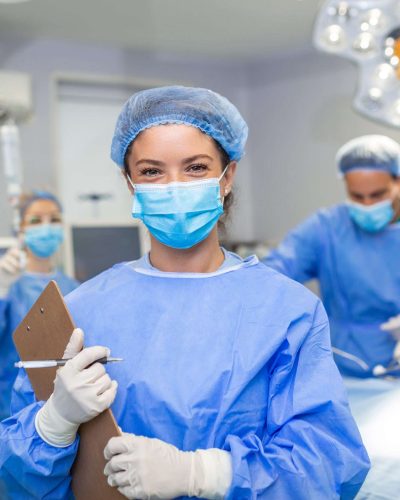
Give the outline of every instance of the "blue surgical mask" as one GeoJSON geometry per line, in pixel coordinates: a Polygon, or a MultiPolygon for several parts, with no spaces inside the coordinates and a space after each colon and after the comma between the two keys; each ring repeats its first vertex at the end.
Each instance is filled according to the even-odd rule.
{"type": "Polygon", "coordinates": [[[191,248],[206,238],[214,227],[223,211],[223,205],[220,193],[220,180],[226,172],[226,168],[219,178],[211,178],[187,182],[174,182],[166,184],[155,183],[151,184],[134,184],[129,180],[134,188],[132,216],[141,220],[156,239],[167,246],[179,249],[191,248]]]}
{"type": "Polygon", "coordinates": [[[351,201],[347,202],[350,216],[355,223],[362,229],[369,232],[377,232],[385,228],[391,222],[394,217],[394,211],[392,205],[392,200],[389,199],[369,206],[365,206],[351,201]]]}
{"type": "Polygon", "coordinates": [[[41,258],[47,258],[54,254],[58,249],[63,240],[63,230],[61,226],[56,224],[42,224],[37,226],[27,227],[25,231],[24,240],[27,247],[33,254],[41,258]]]}

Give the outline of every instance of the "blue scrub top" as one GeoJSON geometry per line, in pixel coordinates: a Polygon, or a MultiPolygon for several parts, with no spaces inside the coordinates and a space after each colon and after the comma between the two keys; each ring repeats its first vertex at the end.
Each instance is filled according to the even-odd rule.
{"type": "MultiPolygon", "coordinates": [[[[119,264],[84,284],[67,296],[66,301],[76,324],[85,330],[85,345],[107,345],[114,356],[122,356],[126,361],[106,368],[110,376],[118,381],[118,394],[111,408],[122,431],[161,439],[185,451],[215,447],[229,451],[232,457],[233,479],[227,499],[269,498],[283,500],[315,500],[354,497],[363,481],[369,468],[369,461],[348,406],[342,381],[331,354],[327,316],[319,300],[305,288],[261,264],[254,257],[223,267],[214,273],[162,273],[144,261],[119,264]]],[[[35,415],[42,404],[35,401],[25,373],[22,369],[14,387],[13,416],[1,423],[0,430],[0,478],[5,484],[12,500],[70,498],[70,470],[76,454],[78,441],[65,448],[55,448],[45,443],[37,434],[34,424],[35,415]]]]}
{"type": "Polygon", "coordinates": [[[62,293],[66,295],[77,287],[79,283],[61,272],[58,271],[50,274],[34,273],[25,272],[21,276],[11,287],[6,298],[0,300],[0,420],[2,420],[10,415],[10,404],[12,388],[18,372],[14,367],[14,363],[19,360],[12,338],[12,334],[49,282],[51,280],[55,280],[59,286],[62,293]]]}
{"type": "Polygon", "coordinates": [[[395,343],[390,334],[380,329],[380,324],[400,313],[400,223],[394,223],[378,233],[369,233],[359,228],[351,219],[346,205],[342,204],[330,208],[320,210],[289,233],[279,247],[264,260],[265,264],[293,279],[302,283],[315,278],[319,280],[322,299],[330,321],[332,345],[362,359],[371,369],[364,370],[357,364],[338,355],[335,359],[342,373],[350,376],[367,377],[372,376],[371,368],[379,364],[386,365],[392,360],[395,343]]]}

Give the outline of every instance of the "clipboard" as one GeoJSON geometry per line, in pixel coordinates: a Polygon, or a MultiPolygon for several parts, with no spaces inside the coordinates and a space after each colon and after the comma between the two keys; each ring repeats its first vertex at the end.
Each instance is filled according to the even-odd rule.
{"type": "MultiPolygon", "coordinates": [[[[51,281],[44,290],[13,334],[13,340],[21,360],[37,360],[61,358],[75,326],[63,299],[62,295],[55,281],[51,281]]],[[[71,487],[76,500],[120,500],[124,498],[117,489],[109,486],[103,472],[106,462],[102,452],[110,438],[122,435],[112,413],[109,409],[92,420],[79,426],[80,442],[78,453],[71,472],[72,476],[71,487]]],[[[53,391],[56,372],[57,368],[26,369],[26,371],[37,400],[47,400],[53,391]]]]}

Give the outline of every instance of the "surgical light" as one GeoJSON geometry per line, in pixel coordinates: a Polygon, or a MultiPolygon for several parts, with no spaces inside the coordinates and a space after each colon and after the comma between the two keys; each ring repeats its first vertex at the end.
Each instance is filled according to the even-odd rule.
{"type": "Polygon", "coordinates": [[[351,60],[359,66],[359,82],[354,101],[355,108],[368,117],[396,127],[400,127],[400,0],[349,0],[345,2],[337,0],[325,0],[318,14],[315,24],[313,38],[314,44],[318,50],[336,54],[351,60]]]}

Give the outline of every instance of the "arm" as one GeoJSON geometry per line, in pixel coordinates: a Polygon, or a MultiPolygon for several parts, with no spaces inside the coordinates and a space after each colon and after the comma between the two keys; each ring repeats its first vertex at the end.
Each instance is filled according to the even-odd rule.
{"type": "Polygon", "coordinates": [[[287,340],[275,359],[272,369],[269,396],[270,405],[263,435],[248,435],[244,439],[231,435],[226,440],[225,449],[231,453],[233,468],[233,481],[227,498],[259,498],[309,500],[328,498],[353,499],[364,480],[369,468],[369,461],[358,431],[349,409],[342,382],[330,352],[329,330],[324,312],[319,304],[314,323],[305,339],[300,341],[299,325],[295,323],[289,328],[287,340]]]}
{"type": "Polygon", "coordinates": [[[44,402],[36,402],[27,376],[24,370],[20,370],[14,388],[12,402],[12,416],[0,423],[0,480],[3,484],[9,498],[16,499],[28,498],[47,499],[64,499],[70,497],[70,469],[74,461],[78,446],[78,439],[68,447],[62,448],[56,448],[46,443],[38,434],[35,427],[35,420],[37,412],[42,406],[44,402]]]}
{"type": "Polygon", "coordinates": [[[321,224],[317,214],[305,221],[288,234],[282,243],[263,260],[264,264],[299,282],[303,283],[312,279],[318,277],[318,263],[321,246],[321,224]]]}
{"type": "Polygon", "coordinates": [[[8,495],[11,499],[35,498],[43,500],[64,499],[71,497],[70,484],[70,470],[76,456],[78,445],[77,431],[80,424],[93,418],[110,406],[116,394],[116,384],[105,374],[104,366],[94,362],[108,354],[105,347],[94,347],[81,350],[83,345],[83,331],[75,329],[63,357],[71,358],[65,366],[57,371],[53,393],[46,403],[36,401],[25,372],[21,370],[14,387],[15,391],[12,400],[12,416],[0,423],[0,492],[2,483],[8,495]]]}

